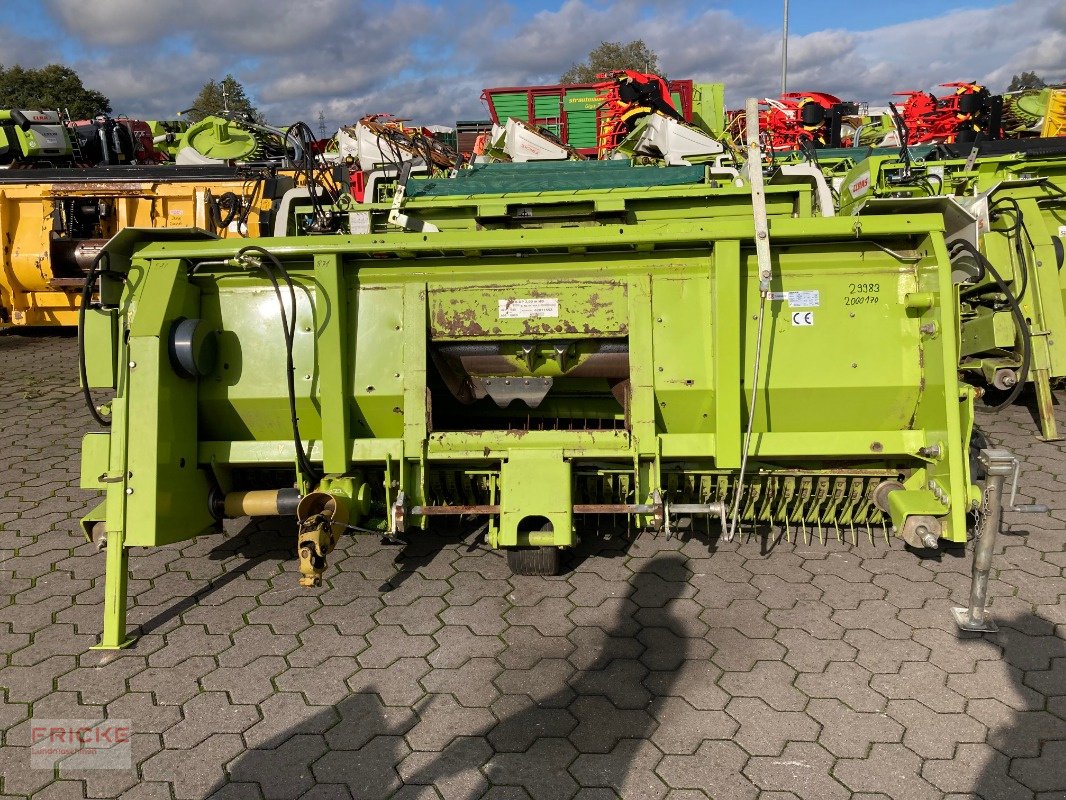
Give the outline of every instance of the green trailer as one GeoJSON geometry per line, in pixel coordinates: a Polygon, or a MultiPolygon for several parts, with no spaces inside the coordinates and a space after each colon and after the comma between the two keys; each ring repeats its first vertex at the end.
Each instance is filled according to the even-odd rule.
{"type": "MultiPolygon", "coordinates": [[[[596,157],[599,142],[598,111],[603,99],[597,93],[596,83],[487,88],[482,94],[494,124],[503,125],[511,117],[548,130],[569,146],[586,156],[596,157]]],[[[686,122],[720,121],[725,113],[721,111],[723,99],[722,84],[700,84],[696,93],[692,80],[670,80],[668,84],[672,102],[686,122]]]]}
{"type": "Polygon", "coordinates": [[[958,381],[958,308],[941,215],[914,213],[853,219],[815,216],[809,187],[723,183],[710,177],[649,188],[635,166],[611,187],[452,192],[411,197],[403,207],[410,223],[424,213],[443,228],[231,241],[198,232],[126,230],[109,243],[89,282],[100,281],[100,302],[86,312],[83,335],[85,388],[114,395],[94,412],[107,427],[85,435],[81,485],[104,496],[84,522],[88,537],[106,538],[107,576],[103,648],[124,647],[127,558],[131,548],[165,545],[216,530],[226,516],[295,516],[302,583],[311,588],[328,578],[327,559],[340,534],[376,529],[398,540],[462,517],[484,517],[491,547],[503,549],[515,572],[546,575],[559,569],[559,556],[603,520],[670,533],[710,526],[724,538],[759,525],[778,525],[790,537],[897,536],[916,548],[967,540],[967,516],[980,500],[967,460],[974,390],[958,381]]]}

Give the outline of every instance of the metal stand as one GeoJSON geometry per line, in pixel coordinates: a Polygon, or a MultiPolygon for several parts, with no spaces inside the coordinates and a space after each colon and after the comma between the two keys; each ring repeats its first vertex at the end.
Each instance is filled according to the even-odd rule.
{"type": "Polygon", "coordinates": [[[986,615],[987,589],[996,537],[1001,525],[1004,497],[1005,479],[1014,472],[1017,460],[1011,452],[1000,449],[983,449],[979,454],[978,459],[986,469],[987,479],[982,501],[982,523],[977,533],[977,540],[975,546],[969,607],[965,608],[955,607],[952,612],[960,630],[975,632],[994,632],[999,629],[986,615]]]}

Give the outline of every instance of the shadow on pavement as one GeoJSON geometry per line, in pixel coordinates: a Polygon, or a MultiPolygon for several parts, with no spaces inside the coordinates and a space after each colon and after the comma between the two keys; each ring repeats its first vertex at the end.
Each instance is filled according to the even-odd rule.
{"type": "MultiPolygon", "coordinates": [[[[553,678],[537,678],[537,668],[526,671],[532,685],[515,687],[494,704],[496,722],[464,725],[465,711],[447,694],[427,695],[412,708],[383,705],[378,691],[359,692],[246,752],[229,765],[227,782],[214,788],[220,797],[240,788],[239,783],[258,783],[266,798],[298,797],[313,781],[344,797],[343,785],[358,800],[393,797],[407,786],[402,796],[418,787],[448,785],[447,797],[470,800],[486,793],[491,785],[526,786],[535,798],[571,797],[578,788],[569,768],[579,752],[617,753],[624,762],[614,768],[610,781],[617,792],[630,767],[626,742],[645,740],[655,731],[657,705],[670,694],[678,671],[658,672],[654,694],[643,685],[649,670],[636,658],[657,648],[640,635],[649,627],[670,628],[678,623],[671,601],[682,596],[692,574],[679,555],[653,557],[631,578],[629,596],[611,622],[601,629],[602,637],[581,654],[590,666],[553,678]],[[653,610],[648,626],[637,621],[634,606],[653,610]],[[420,746],[413,754],[404,737],[420,746]],[[425,745],[439,740],[439,748],[425,745]]],[[[666,657],[678,663],[689,653],[685,638],[672,637],[666,657]]],[[[538,661],[537,653],[522,653],[527,662],[538,661]]],[[[507,649],[496,657],[506,659],[507,649]]]]}
{"type": "Polygon", "coordinates": [[[1007,724],[989,729],[987,743],[999,752],[991,752],[975,783],[974,793],[983,800],[1009,800],[1036,795],[1041,798],[1066,798],[1066,721],[1060,717],[1066,710],[1063,700],[1066,695],[1066,639],[1056,634],[1055,624],[1035,614],[1022,614],[1005,620],[995,619],[994,606],[992,616],[1000,627],[998,634],[990,635],[1000,646],[1010,684],[1007,695],[999,699],[1015,707],[1007,724]]]}

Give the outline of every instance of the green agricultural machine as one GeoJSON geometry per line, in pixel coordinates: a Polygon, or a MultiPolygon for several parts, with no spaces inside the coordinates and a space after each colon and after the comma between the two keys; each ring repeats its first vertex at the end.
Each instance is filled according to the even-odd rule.
{"type": "Polygon", "coordinates": [[[72,161],[74,153],[70,138],[63,120],[58,111],[12,110],[0,110],[0,166],[4,167],[46,164],[53,166],[66,165],[72,161]]]}
{"type": "Polygon", "coordinates": [[[86,310],[82,338],[84,388],[114,394],[92,413],[107,428],[87,434],[83,444],[82,485],[105,496],[84,522],[87,536],[107,541],[107,578],[102,648],[124,647],[127,561],[130,548],[164,545],[216,530],[225,517],[273,515],[295,517],[302,585],[320,585],[329,553],[344,532],[376,531],[398,541],[458,518],[484,517],[490,546],[504,550],[514,572],[554,574],[563,552],[605,519],[671,534],[713,527],[726,540],[757,525],[778,525],[788,537],[897,536],[916,548],[967,540],[967,516],[982,500],[967,459],[974,389],[959,382],[956,287],[940,214],[906,213],[836,219],[816,212],[818,186],[800,181],[763,184],[763,174],[717,177],[711,167],[570,164],[494,165],[460,178],[405,182],[391,208],[370,208],[348,234],[219,241],[200,231],[125,230],[108,244],[88,283],[99,282],[99,302],[86,310]]]}
{"type": "Polygon", "coordinates": [[[879,154],[857,164],[840,184],[840,212],[864,220],[873,216],[927,211],[942,214],[960,303],[960,369],[975,383],[990,386],[1007,393],[1000,405],[1010,404],[1028,382],[1035,386],[1043,439],[1060,439],[1053,412],[1052,382],[1066,378],[1066,275],[1063,271],[1066,246],[1066,139],[1031,139],[985,143],[979,147],[940,145],[934,152],[913,160],[898,154],[879,154]]]}

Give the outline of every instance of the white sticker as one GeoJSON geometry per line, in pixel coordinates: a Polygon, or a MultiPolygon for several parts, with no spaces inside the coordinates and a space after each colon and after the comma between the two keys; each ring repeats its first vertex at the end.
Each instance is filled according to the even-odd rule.
{"type": "Polygon", "coordinates": [[[515,319],[544,318],[558,318],[558,308],[559,302],[557,298],[519,298],[521,299],[498,300],[498,315],[500,319],[510,318],[515,319]]]}
{"type": "Polygon", "coordinates": [[[871,172],[868,170],[859,175],[857,178],[848,185],[849,192],[853,198],[858,198],[866,194],[870,187],[871,179],[871,172]]]}
{"type": "Polygon", "coordinates": [[[1058,231],[1058,236],[1061,237],[1066,238],[1066,225],[1060,225],[1058,231]]]}
{"type": "Polygon", "coordinates": [[[366,234],[370,234],[370,213],[366,211],[349,212],[349,230],[352,235],[366,234]]]}
{"type": "Polygon", "coordinates": [[[770,292],[770,299],[778,301],[787,300],[790,308],[815,308],[820,306],[820,294],[819,290],[803,290],[801,291],[775,292],[770,292]]]}
{"type": "Polygon", "coordinates": [[[808,311],[806,312],[793,312],[791,315],[791,321],[793,326],[814,326],[814,319],[813,312],[808,311]]]}
{"type": "Polygon", "coordinates": [[[791,291],[787,293],[787,298],[790,308],[814,308],[820,306],[820,295],[819,290],[805,290],[803,291],[791,291]]]}

